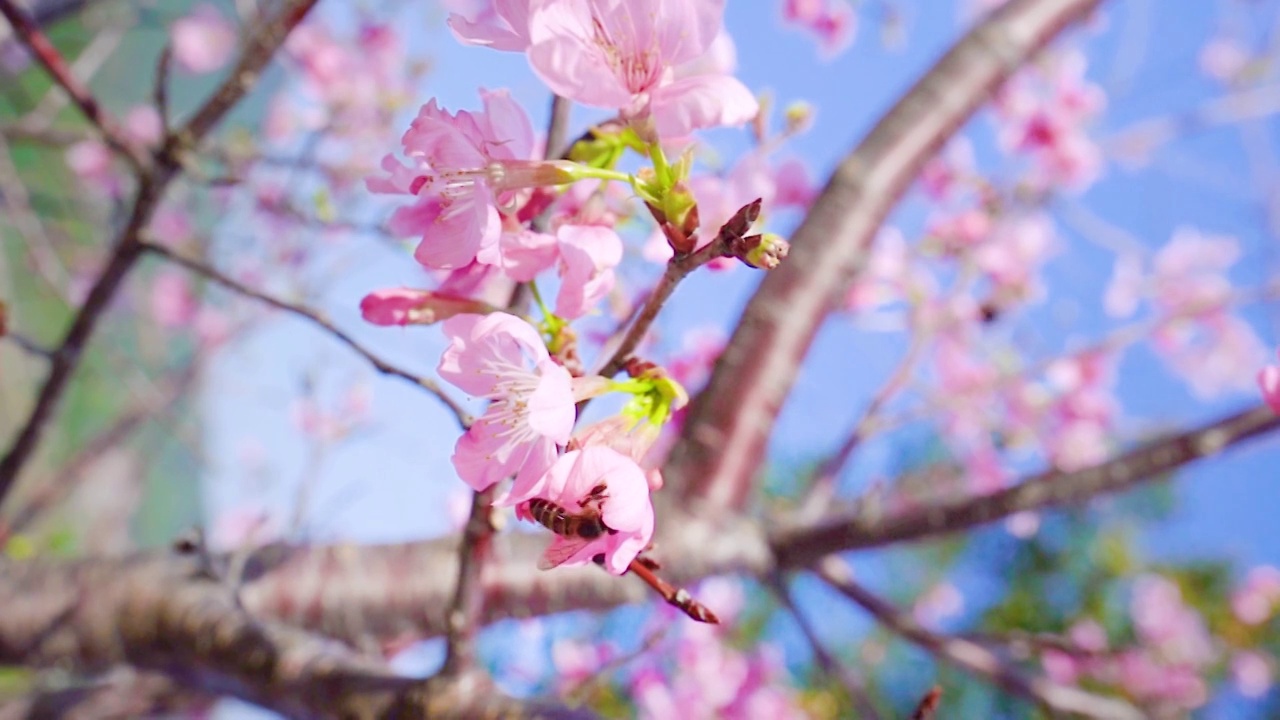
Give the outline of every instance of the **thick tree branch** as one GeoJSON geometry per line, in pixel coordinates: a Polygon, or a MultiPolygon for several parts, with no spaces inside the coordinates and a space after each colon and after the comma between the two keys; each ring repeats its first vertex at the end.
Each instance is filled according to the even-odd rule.
{"type": "MultiPolygon", "coordinates": [[[[1077,473],[1043,473],[1004,493],[943,505],[938,513],[916,512],[871,523],[852,519],[854,531],[843,532],[840,523],[826,523],[810,528],[784,528],[769,538],[754,520],[693,516],[676,511],[665,516],[658,547],[666,576],[678,584],[717,574],[741,574],[766,579],[774,572],[807,568],[824,554],[917,538],[1000,519],[1014,512],[1051,507],[1129,488],[1163,477],[1178,467],[1280,427],[1280,418],[1260,407],[1190,431],[1148,443],[1113,460],[1077,473]]],[[[371,640],[405,640],[446,634],[459,571],[458,539],[446,538],[423,542],[360,548],[344,545],[317,548],[268,546],[245,559],[240,599],[254,615],[363,646],[371,640]]],[[[494,536],[491,558],[482,577],[481,622],[586,609],[606,609],[652,597],[635,578],[612,576],[595,567],[536,570],[541,545],[520,532],[494,536]]],[[[146,583],[116,585],[112,578],[131,573],[150,573],[156,583],[171,582],[175,576],[192,577],[185,558],[145,553],[125,560],[0,562],[0,638],[40,627],[18,612],[20,607],[53,608],[64,605],[69,588],[95,588],[92,598],[145,587],[146,583]]],[[[87,658],[70,639],[45,648],[54,649],[72,666],[83,666],[87,658]]]]}
{"type": "Polygon", "coordinates": [[[1058,685],[1039,677],[1027,677],[1000,659],[995,653],[971,641],[938,635],[920,626],[907,614],[853,582],[836,562],[822,564],[819,574],[831,587],[864,609],[889,630],[924,649],[940,661],[953,665],[996,685],[1009,694],[1027,699],[1042,707],[1054,716],[1068,714],[1102,720],[1143,720],[1147,715],[1122,700],[1107,698],[1072,687],[1058,685]]]}
{"type": "Polygon", "coordinates": [[[703,498],[713,507],[740,507],[763,460],[774,423],[820,324],[864,266],[868,247],[876,231],[922,167],[986,99],[997,86],[1068,24],[1085,17],[1101,0],[1012,0],[964,36],[879,122],[853,152],[842,161],[794,235],[788,260],[765,277],[746,309],[705,390],[693,404],[681,442],[674,448],[664,473],[671,492],[703,498]]]}
{"type": "MultiPolygon", "coordinates": [[[[1280,427],[1280,419],[1261,407],[1194,430],[1150,443],[1086,471],[1038,475],[1001,494],[943,505],[938,515],[923,511],[869,523],[851,519],[854,530],[842,533],[838,522],[807,528],[782,528],[770,538],[756,521],[688,515],[677,510],[665,515],[657,545],[664,574],[678,584],[717,574],[741,574],[766,579],[774,572],[808,568],[824,554],[925,537],[946,531],[948,520],[960,528],[997,520],[1014,512],[1051,507],[1125,489],[1161,478],[1179,466],[1280,427]],[[999,499],[1020,496],[1018,503],[999,499]]],[[[250,613],[362,646],[373,640],[400,640],[445,635],[459,571],[458,538],[373,547],[334,546],[318,548],[267,546],[245,559],[240,598],[250,613]]],[[[535,569],[542,546],[521,532],[495,535],[491,557],[481,578],[483,597],[481,623],[574,610],[604,610],[653,597],[636,578],[611,576],[596,567],[535,569]]],[[[172,576],[177,559],[170,555],[143,555],[124,560],[0,562],[0,596],[19,595],[35,605],[48,605],[59,592],[59,578],[83,572],[80,565],[96,567],[104,578],[148,564],[162,577],[172,576]],[[44,568],[45,575],[21,575],[28,564],[44,568]]],[[[0,636],[15,615],[0,612],[0,636]]]]}
{"type": "Polygon", "coordinates": [[[124,667],[115,672],[64,687],[38,688],[18,698],[7,699],[0,706],[0,720],[47,720],[52,717],[61,720],[129,720],[166,714],[192,713],[207,709],[217,699],[181,688],[163,675],[155,673],[140,673],[124,667]]]}
{"type": "Polygon", "coordinates": [[[1042,510],[1082,502],[1107,494],[1119,492],[1161,477],[1197,459],[1211,456],[1247,439],[1280,429],[1280,418],[1269,407],[1263,405],[1186,432],[1153,440],[1106,462],[1074,472],[1050,470],[1028,478],[1014,486],[989,495],[944,500],[913,511],[891,515],[854,511],[824,520],[814,525],[779,531],[774,540],[780,564],[796,567],[807,565],[832,552],[873,547],[956,532],[993,522],[1023,511],[1042,510]]]}
{"type": "MultiPolygon", "coordinates": [[[[0,631],[0,662],[35,664],[75,661],[83,668],[104,668],[123,663],[163,673],[190,687],[234,695],[295,718],[426,718],[527,717],[535,709],[499,694],[473,676],[456,681],[416,680],[395,675],[380,661],[358,655],[342,645],[275,622],[258,621],[244,610],[226,585],[209,577],[197,558],[180,557],[171,563],[137,562],[109,570],[96,563],[76,563],[70,572],[51,577],[41,565],[6,568],[0,599],[8,617],[0,631]],[[35,602],[23,589],[36,587],[49,590],[35,602]]],[[[583,716],[552,707],[536,708],[541,717],[583,716]]]]}

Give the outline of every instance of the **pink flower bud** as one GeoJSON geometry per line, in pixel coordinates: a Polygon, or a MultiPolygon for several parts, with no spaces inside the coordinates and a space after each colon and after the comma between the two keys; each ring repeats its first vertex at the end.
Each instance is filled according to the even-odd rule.
{"type": "Polygon", "coordinates": [[[430,325],[462,313],[487,314],[497,310],[481,301],[441,294],[429,291],[406,288],[394,288],[375,291],[365,296],[361,302],[362,315],[367,322],[382,326],[417,324],[430,325]]]}

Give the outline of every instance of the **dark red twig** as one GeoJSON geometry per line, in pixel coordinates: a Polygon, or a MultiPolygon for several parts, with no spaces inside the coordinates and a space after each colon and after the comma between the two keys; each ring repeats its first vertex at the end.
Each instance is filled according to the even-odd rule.
{"type": "Polygon", "coordinates": [[[11,0],[0,0],[0,14],[6,18],[23,44],[68,95],[72,101],[99,131],[108,145],[128,159],[135,168],[144,168],[149,162],[148,154],[136,145],[123,133],[119,124],[101,105],[87,87],[73,75],[64,57],[54,46],[33,18],[11,0]]]}
{"type": "Polygon", "coordinates": [[[679,609],[691,618],[700,622],[714,624],[719,624],[720,620],[710,609],[692,597],[688,591],[683,588],[675,586],[658,577],[650,566],[640,558],[632,559],[628,571],[638,577],[662,596],[667,603],[679,609]]]}
{"type": "Polygon", "coordinates": [[[911,716],[912,720],[933,720],[936,716],[936,712],[940,704],[942,693],[942,687],[934,685],[926,694],[922,699],[911,716]]]}

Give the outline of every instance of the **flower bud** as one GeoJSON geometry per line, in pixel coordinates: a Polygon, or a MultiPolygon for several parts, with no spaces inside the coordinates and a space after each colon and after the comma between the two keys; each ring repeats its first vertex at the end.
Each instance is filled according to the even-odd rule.
{"type": "Polygon", "coordinates": [[[495,308],[482,301],[407,288],[392,288],[373,292],[365,296],[360,303],[363,319],[373,324],[383,326],[418,324],[433,324],[462,313],[485,314],[496,312],[495,308]]]}
{"type": "Polygon", "coordinates": [[[490,164],[487,168],[487,177],[490,188],[496,192],[507,190],[564,185],[575,182],[579,177],[575,171],[579,166],[576,162],[558,160],[548,161],[505,160],[490,164]]]}
{"type": "Polygon", "coordinates": [[[812,123],[815,110],[811,104],[803,101],[798,101],[789,105],[785,110],[784,114],[787,134],[796,134],[806,131],[812,123]]]}
{"type": "Polygon", "coordinates": [[[740,243],[735,243],[732,254],[740,259],[749,266],[759,269],[770,270],[778,266],[783,258],[789,253],[789,242],[779,235],[772,233],[765,233],[761,235],[755,235],[742,238],[740,243]]]}

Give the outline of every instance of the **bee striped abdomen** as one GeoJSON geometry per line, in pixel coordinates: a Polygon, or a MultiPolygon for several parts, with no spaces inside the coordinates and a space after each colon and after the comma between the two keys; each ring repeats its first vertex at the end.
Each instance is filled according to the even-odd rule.
{"type": "Polygon", "coordinates": [[[561,536],[591,539],[599,537],[609,531],[597,513],[575,514],[556,504],[542,498],[534,498],[528,501],[529,513],[535,520],[554,533],[561,536]]]}

